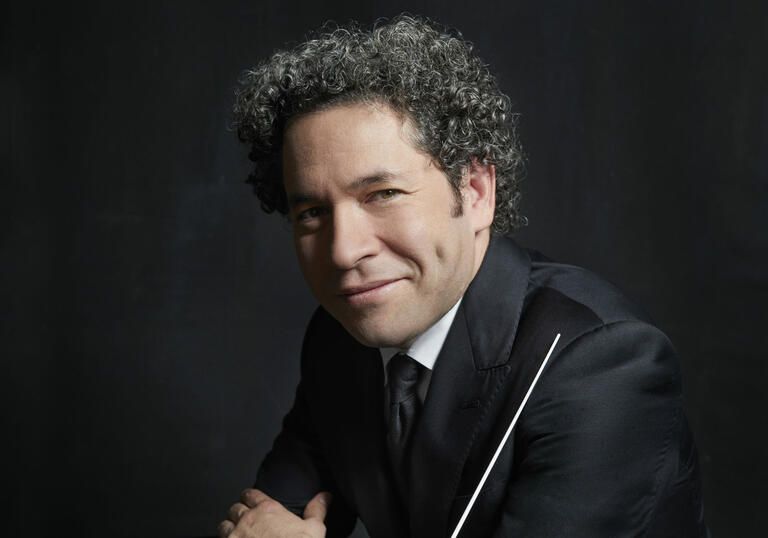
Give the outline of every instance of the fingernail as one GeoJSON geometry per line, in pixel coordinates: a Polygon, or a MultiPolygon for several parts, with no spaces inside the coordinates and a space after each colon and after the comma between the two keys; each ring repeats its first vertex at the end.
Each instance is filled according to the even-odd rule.
{"type": "Polygon", "coordinates": [[[326,492],[324,493],[323,493],[320,500],[325,504],[327,505],[331,502],[333,497],[331,493],[330,492],[326,492]]]}

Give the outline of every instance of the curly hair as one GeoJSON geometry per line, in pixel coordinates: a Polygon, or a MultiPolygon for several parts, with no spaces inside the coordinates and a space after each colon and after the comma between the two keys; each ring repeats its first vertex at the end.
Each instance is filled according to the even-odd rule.
{"type": "Polygon", "coordinates": [[[255,68],[243,72],[233,109],[234,123],[239,139],[250,146],[249,158],[255,164],[248,179],[266,212],[277,211],[285,215],[288,210],[282,179],[281,156],[284,129],[292,117],[337,105],[363,102],[384,103],[415,126],[414,145],[431,157],[446,175],[459,199],[462,176],[473,158],[484,164],[494,164],[496,173],[496,209],[492,229],[498,234],[509,234],[528,223],[518,211],[523,158],[515,127],[516,116],[510,112],[510,99],[500,91],[486,64],[472,52],[473,46],[456,31],[422,18],[401,15],[366,32],[353,24],[343,28],[326,29],[291,50],[279,51],[255,68]]]}

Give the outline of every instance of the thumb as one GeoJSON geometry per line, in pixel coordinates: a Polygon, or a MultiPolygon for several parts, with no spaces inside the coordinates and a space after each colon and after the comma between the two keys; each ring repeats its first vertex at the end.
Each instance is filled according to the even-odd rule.
{"type": "Polygon", "coordinates": [[[326,516],[328,508],[332,500],[332,496],[330,492],[320,492],[312,498],[306,506],[303,515],[304,520],[312,518],[319,519],[322,523],[326,516]]]}

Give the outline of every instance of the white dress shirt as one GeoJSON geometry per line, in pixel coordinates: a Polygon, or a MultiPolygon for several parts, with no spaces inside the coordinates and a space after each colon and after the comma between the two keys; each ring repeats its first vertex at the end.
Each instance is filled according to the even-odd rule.
{"type": "MultiPolygon", "coordinates": [[[[461,297],[454,306],[435,323],[415,339],[411,346],[407,350],[396,348],[380,348],[384,370],[384,385],[387,386],[387,366],[393,356],[401,352],[406,354],[427,369],[419,379],[418,392],[419,399],[423,403],[427,393],[434,365],[443,345],[461,302],[461,297]]],[[[385,389],[385,401],[389,395],[385,389]]]]}

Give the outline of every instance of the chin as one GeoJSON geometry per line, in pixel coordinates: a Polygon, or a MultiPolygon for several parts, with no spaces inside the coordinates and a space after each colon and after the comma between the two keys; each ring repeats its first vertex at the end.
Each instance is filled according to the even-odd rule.
{"type": "Polygon", "coordinates": [[[391,328],[384,329],[380,327],[373,327],[358,323],[346,323],[342,322],[342,324],[349,334],[364,346],[379,348],[392,347],[406,349],[413,338],[408,332],[391,328]]]}

